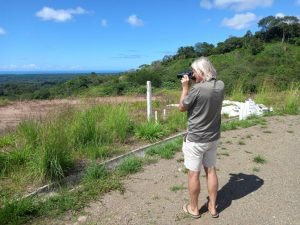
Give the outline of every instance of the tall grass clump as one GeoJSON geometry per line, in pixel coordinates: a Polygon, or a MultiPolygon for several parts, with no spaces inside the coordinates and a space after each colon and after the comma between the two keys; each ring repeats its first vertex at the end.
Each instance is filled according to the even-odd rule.
{"type": "Polygon", "coordinates": [[[23,224],[27,222],[33,217],[35,217],[39,215],[39,209],[38,205],[34,199],[32,198],[23,198],[25,199],[10,201],[12,202],[7,202],[4,206],[0,208],[0,218],[1,224],[15,225],[16,224],[23,224]]]}
{"type": "Polygon", "coordinates": [[[247,97],[244,93],[243,83],[240,79],[234,86],[231,92],[230,96],[230,100],[234,101],[238,101],[243,102],[247,99],[247,97]]]}
{"type": "Polygon", "coordinates": [[[8,135],[1,136],[0,139],[0,148],[1,148],[14,145],[16,137],[14,134],[6,134],[8,135]]]}
{"type": "Polygon", "coordinates": [[[9,101],[6,99],[0,98],[0,107],[3,106],[5,106],[9,104],[9,101]]]}
{"type": "Polygon", "coordinates": [[[99,159],[101,160],[109,158],[117,154],[122,152],[122,150],[121,150],[115,146],[111,145],[106,145],[100,146],[94,145],[90,145],[85,147],[81,150],[83,151],[87,154],[86,155],[93,159],[99,159]]]}
{"type": "Polygon", "coordinates": [[[258,89],[258,91],[255,96],[255,101],[258,103],[263,104],[269,106],[272,104],[274,104],[274,98],[278,95],[278,91],[277,91],[273,81],[269,79],[265,79],[262,84],[258,89]]]}
{"type": "Polygon", "coordinates": [[[135,136],[142,139],[151,141],[155,141],[161,138],[165,135],[166,132],[162,125],[158,123],[157,124],[153,122],[148,122],[150,123],[144,123],[140,124],[135,127],[135,136]]]}
{"type": "Polygon", "coordinates": [[[40,137],[40,144],[37,151],[38,151],[37,158],[33,163],[33,172],[37,177],[38,179],[43,180],[57,181],[65,176],[66,173],[73,163],[73,160],[71,154],[71,149],[68,141],[67,134],[63,124],[59,122],[54,123],[49,123],[44,125],[42,133],[40,137]]]}
{"type": "Polygon", "coordinates": [[[83,180],[87,182],[99,179],[107,179],[110,174],[108,170],[105,166],[101,165],[96,165],[98,164],[94,163],[92,164],[86,168],[85,173],[83,179],[83,180]]]}
{"type": "Polygon", "coordinates": [[[286,93],[283,106],[283,113],[294,115],[298,114],[299,113],[300,99],[300,83],[292,83],[286,93]]]}
{"type": "Polygon", "coordinates": [[[0,152],[0,176],[3,176],[7,171],[9,164],[9,157],[8,153],[4,153],[0,152]]]}
{"type": "Polygon", "coordinates": [[[166,121],[162,124],[165,126],[169,133],[177,132],[178,131],[186,128],[187,126],[187,114],[179,111],[178,109],[170,109],[172,110],[168,110],[167,115],[166,121]]]}
{"type": "Polygon", "coordinates": [[[69,129],[71,143],[75,146],[85,146],[91,144],[104,144],[111,143],[114,141],[123,141],[127,138],[130,133],[132,128],[132,124],[129,115],[129,111],[127,106],[121,105],[116,106],[106,104],[108,105],[100,105],[87,110],[83,112],[76,112],[70,122],[69,129]]]}
{"type": "Polygon", "coordinates": [[[39,142],[39,138],[42,131],[42,129],[41,124],[35,121],[31,120],[27,121],[21,122],[17,128],[16,132],[17,136],[17,139],[20,145],[33,150],[38,146],[39,142]]]}

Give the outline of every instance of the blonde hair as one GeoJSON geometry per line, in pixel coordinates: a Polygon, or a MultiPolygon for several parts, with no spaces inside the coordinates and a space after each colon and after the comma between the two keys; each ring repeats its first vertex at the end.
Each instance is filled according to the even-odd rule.
{"type": "Polygon", "coordinates": [[[217,74],[216,70],[213,66],[211,62],[205,57],[201,57],[197,59],[191,64],[191,67],[198,73],[203,73],[204,79],[206,81],[208,81],[214,78],[215,80],[217,74]]]}

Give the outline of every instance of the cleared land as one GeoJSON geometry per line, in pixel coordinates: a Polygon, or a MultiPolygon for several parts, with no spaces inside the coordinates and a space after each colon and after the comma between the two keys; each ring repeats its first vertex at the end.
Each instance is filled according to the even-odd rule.
{"type": "Polygon", "coordinates": [[[145,97],[137,97],[120,96],[116,97],[100,97],[96,98],[76,99],[65,99],[45,100],[19,101],[13,102],[7,105],[0,108],[0,135],[14,128],[22,121],[28,119],[41,119],[45,117],[49,113],[56,112],[67,108],[71,108],[75,107],[80,109],[84,109],[86,107],[91,106],[102,103],[119,103],[145,101],[145,97]]]}

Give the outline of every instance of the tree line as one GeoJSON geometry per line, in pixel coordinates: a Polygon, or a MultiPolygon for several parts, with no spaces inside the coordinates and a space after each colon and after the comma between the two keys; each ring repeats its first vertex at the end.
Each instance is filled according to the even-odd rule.
{"type": "Polygon", "coordinates": [[[201,56],[207,56],[227,53],[235,50],[241,48],[249,49],[252,55],[256,55],[264,49],[264,43],[274,42],[279,40],[283,43],[294,44],[300,47],[300,26],[299,19],[294,16],[289,16],[279,17],[269,16],[262,19],[258,22],[258,25],[261,29],[253,34],[249,29],[243,37],[230,37],[223,42],[220,42],[215,46],[212,44],[205,42],[197,42],[194,46],[190,46],[180,47],[175,55],[168,55],[164,56],[161,62],[165,64],[169,63],[175,59],[182,59],[193,58],[201,56]]]}

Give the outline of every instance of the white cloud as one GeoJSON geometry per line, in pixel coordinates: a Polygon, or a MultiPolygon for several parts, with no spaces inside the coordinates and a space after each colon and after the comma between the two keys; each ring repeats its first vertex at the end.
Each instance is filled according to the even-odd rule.
{"type": "Polygon", "coordinates": [[[0,27],[0,35],[5,35],[7,32],[3,29],[5,28],[0,27]]]}
{"type": "Polygon", "coordinates": [[[106,19],[102,19],[101,22],[101,26],[103,27],[107,27],[107,20],[106,19]]]}
{"type": "Polygon", "coordinates": [[[78,7],[74,9],[55,9],[47,7],[43,7],[41,10],[36,13],[36,16],[41,18],[41,19],[46,21],[49,20],[53,20],[59,22],[64,22],[72,19],[73,17],[73,15],[78,15],[87,13],[88,12],[84,9],[80,7],[78,7]]]}
{"type": "Polygon", "coordinates": [[[274,16],[277,17],[281,18],[285,16],[286,15],[282,13],[278,13],[274,16]]]}
{"type": "Polygon", "coordinates": [[[213,8],[214,5],[212,4],[214,3],[209,0],[201,0],[200,2],[200,6],[204,8],[209,9],[213,8]]]}
{"type": "Polygon", "coordinates": [[[200,6],[207,9],[216,8],[228,8],[232,9],[236,11],[241,11],[253,9],[260,7],[268,7],[272,5],[273,4],[273,0],[201,0],[200,2],[200,6]]]}
{"type": "Polygon", "coordinates": [[[28,64],[21,66],[25,69],[36,69],[39,67],[35,64],[28,64]]]}
{"type": "Polygon", "coordinates": [[[17,68],[19,66],[12,64],[8,65],[0,65],[0,69],[3,70],[12,70],[17,68]]]}
{"type": "Polygon", "coordinates": [[[135,15],[133,14],[134,15],[130,15],[127,19],[126,21],[132,26],[136,27],[143,26],[144,24],[143,20],[142,20],[135,15]]]}
{"type": "Polygon", "coordinates": [[[244,29],[251,26],[253,22],[257,20],[258,19],[255,14],[248,12],[244,14],[238,14],[234,15],[234,17],[227,19],[229,18],[224,18],[222,22],[222,25],[235,29],[240,30],[240,29],[244,29]]]}
{"type": "Polygon", "coordinates": [[[15,65],[17,64],[4,65],[0,65],[0,69],[3,70],[32,70],[39,69],[39,67],[35,64],[31,63],[33,64],[15,65]]]}

